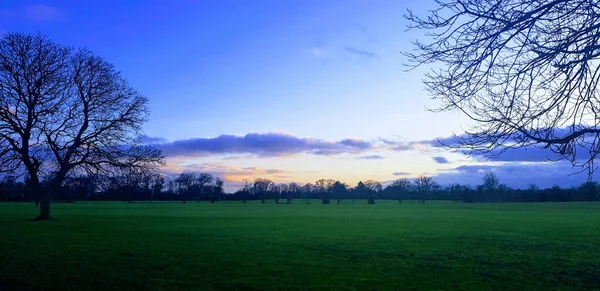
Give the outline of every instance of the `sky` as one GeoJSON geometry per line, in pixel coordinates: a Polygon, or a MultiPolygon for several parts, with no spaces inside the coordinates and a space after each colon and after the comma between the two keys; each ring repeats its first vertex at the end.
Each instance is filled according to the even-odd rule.
{"type": "Polygon", "coordinates": [[[136,89],[148,97],[151,117],[144,127],[148,142],[160,148],[167,157],[164,173],[207,172],[225,178],[228,191],[235,191],[243,182],[262,177],[278,182],[313,182],[321,178],[331,178],[354,185],[361,180],[371,179],[384,182],[396,179],[432,175],[440,184],[461,183],[477,185],[486,172],[493,172],[508,186],[522,188],[534,183],[541,187],[559,186],[570,187],[586,181],[586,174],[579,174],[566,162],[547,162],[556,156],[536,148],[516,150],[494,158],[468,156],[439,147],[435,138],[447,138],[473,123],[457,112],[434,113],[426,109],[438,106],[425,92],[422,77],[429,68],[407,70],[405,57],[400,52],[412,50],[410,41],[423,37],[423,32],[406,30],[407,23],[402,16],[409,8],[421,15],[434,6],[433,1],[333,0],[240,1],[222,0],[185,1],[117,0],[96,1],[5,1],[0,2],[0,32],[42,32],[58,43],[78,47],[85,46],[114,64],[136,89]]]}

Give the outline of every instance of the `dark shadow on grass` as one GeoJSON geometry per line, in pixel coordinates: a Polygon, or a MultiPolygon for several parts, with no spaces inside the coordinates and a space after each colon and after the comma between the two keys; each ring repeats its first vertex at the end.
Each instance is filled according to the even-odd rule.
{"type": "MultiPolygon", "coordinates": [[[[46,219],[42,219],[38,217],[35,218],[22,220],[27,222],[42,221],[50,221],[57,220],[53,217],[50,217],[46,219]]],[[[1,288],[0,291],[3,291],[1,288]]]]}

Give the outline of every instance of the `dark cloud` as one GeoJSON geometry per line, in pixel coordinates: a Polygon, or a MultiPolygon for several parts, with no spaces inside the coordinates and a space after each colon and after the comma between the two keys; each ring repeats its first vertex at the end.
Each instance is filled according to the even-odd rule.
{"type": "MultiPolygon", "coordinates": [[[[554,152],[549,148],[543,148],[541,144],[512,148],[499,148],[487,153],[473,153],[470,155],[479,160],[483,160],[503,162],[517,162],[521,161],[526,162],[537,162],[556,161],[561,159],[560,155],[554,152]]],[[[419,144],[423,144],[435,147],[454,146],[458,146],[455,137],[451,136],[449,137],[441,137],[431,140],[412,142],[410,143],[419,144]]],[[[551,131],[558,138],[563,137],[573,132],[573,129],[556,128],[551,131]]],[[[588,149],[582,146],[578,145],[574,150],[581,156],[588,156],[588,149]]],[[[521,139],[515,134],[507,139],[507,143],[516,142],[521,139]]],[[[465,139],[469,137],[465,134],[463,134],[458,136],[459,139],[465,139]]],[[[589,136],[585,139],[591,143],[593,136],[589,136]]]]}
{"type": "Polygon", "coordinates": [[[442,164],[448,164],[450,163],[445,157],[441,156],[434,156],[436,157],[432,157],[437,163],[442,164]]]}
{"type": "Polygon", "coordinates": [[[138,142],[145,144],[150,144],[165,143],[169,141],[164,138],[160,137],[152,137],[146,136],[142,136],[138,138],[138,142]]]}
{"type": "Polygon", "coordinates": [[[415,149],[414,145],[416,145],[413,143],[406,143],[402,144],[393,145],[392,150],[397,151],[406,151],[413,150],[415,149]]]}
{"type": "Polygon", "coordinates": [[[406,176],[411,175],[411,173],[405,172],[393,172],[395,173],[391,173],[395,176],[406,176]]]}
{"type": "MultiPolygon", "coordinates": [[[[529,161],[533,162],[537,161],[539,162],[554,161],[560,158],[560,156],[549,149],[541,148],[537,146],[526,146],[528,147],[514,148],[510,148],[494,150],[488,153],[473,153],[471,156],[479,160],[514,162],[522,161],[525,162],[529,161]]],[[[458,145],[453,137],[441,137],[433,140],[421,141],[421,143],[436,147],[451,146],[458,145]]],[[[467,137],[463,135],[462,138],[467,137]]]]}
{"type": "Polygon", "coordinates": [[[168,142],[160,142],[153,144],[158,148],[167,156],[194,156],[228,154],[249,154],[261,156],[278,156],[302,153],[308,153],[322,155],[332,155],[344,153],[357,153],[371,148],[371,144],[366,141],[358,139],[346,139],[336,142],[323,139],[305,138],[299,138],[289,134],[273,133],[260,134],[258,133],[250,133],[244,136],[224,135],[213,138],[198,138],[168,142]]]}
{"type": "Polygon", "coordinates": [[[371,147],[371,144],[368,142],[363,140],[357,139],[345,139],[339,142],[341,144],[349,147],[363,149],[367,149],[371,147]]]}
{"type": "Polygon", "coordinates": [[[380,155],[369,155],[367,156],[362,156],[357,158],[357,159],[372,160],[379,160],[384,159],[386,158],[380,155]]]}
{"type": "Polygon", "coordinates": [[[381,59],[377,53],[370,51],[362,49],[359,49],[352,46],[346,46],[345,45],[344,50],[348,52],[356,55],[373,59],[377,60],[381,60],[381,59]]]}
{"type": "MultiPolygon", "coordinates": [[[[563,187],[573,187],[587,181],[587,172],[577,174],[571,164],[567,162],[546,162],[540,163],[512,162],[492,165],[464,165],[448,171],[444,171],[439,173],[435,176],[435,180],[442,185],[447,185],[455,183],[468,184],[473,186],[481,184],[484,175],[488,172],[494,172],[501,182],[513,188],[526,188],[531,184],[535,184],[541,188],[547,188],[556,185],[563,187]]],[[[600,175],[595,175],[594,178],[600,178],[600,175]]]]}
{"type": "Polygon", "coordinates": [[[530,146],[528,147],[509,149],[503,152],[499,151],[493,151],[488,154],[478,154],[472,155],[476,158],[483,160],[497,161],[508,162],[517,162],[521,161],[526,162],[539,162],[554,161],[559,159],[561,156],[553,152],[549,149],[545,149],[534,146],[530,146]]]}
{"type": "Polygon", "coordinates": [[[399,142],[398,141],[390,140],[392,139],[381,138],[376,139],[386,145],[390,146],[394,146],[399,144],[399,142]]]}
{"type": "MultiPolygon", "coordinates": [[[[557,161],[561,159],[561,156],[549,149],[536,145],[516,148],[505,148],[499,149],[486,153],[470,153],[457,149],[459,153],[470,154],[471,157],[478,161],[503,162],[540,162],[557,161]]],[[[453,150],[445,147],[458,145],[453,137],[440,137],[435,139],[415,141],[397,141],[381,138],[377,140],[378,144],[383,146],[383,148],[394,151],[399,151],[428,150],[431,154],[440,153],[442,149],[453,150]]],[[[575,151],[582,157],[587,157],[588,150],[578,145],[575,151]]],[[[433,159],[440,164],[450,163],[445,157],[437,156],[433,159]]]]}

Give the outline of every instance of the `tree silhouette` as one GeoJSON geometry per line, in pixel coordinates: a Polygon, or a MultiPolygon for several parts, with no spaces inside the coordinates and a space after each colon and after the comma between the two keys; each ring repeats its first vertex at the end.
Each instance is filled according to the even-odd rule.
{"type": "Polygon", "coordinates": [[[500,184],[499,180],[496,175],[492,172],[488,172],[484,175],[483,180],[483,185],[482,183],[483,188],[483,192],[484,191],[488,193],[493,193],[499,189],[500,184]]]}
{"type": "Polygon", "coordinates": [[[294,197],[298,195],[298,194],[301,190],[301,188],[298,183],[293,182],[289,184],[287,188],[288,188],[287,199],[286,204],[292,204],[292,201],[294,197]]]}
{"type": "Polygon", "coordinates": [[[251,193],[253,188],[253,184],[252,184],[248,181],[244,181],[243,188],[242,186],[241,192],[240,190],[242,196],[241,198],[243,203],[246,204],[247,200],[251,199],[251,193]]]}
{"type": "Polygon", "coordinates": [[[258,178],[254,181],[253,188],[254,194],[258,196],[261,201],[262,204],[265,204],[267,199],[269,198],[269,193],[271,190],[271,186],[275,184],[270,180],[268,179],[258,178]]]}
{"type": "Polygon", "coordinates": [[[330,186],[332,195],[337,202],[337,204],[340,204],[342,199],[346,198],[347,192],[347,185],[339,181],[336,181],[330,186]]]}
{"type": "Polygon", "coordinates": [[[221,201],[224,193],[223,185],[224,187],[224,181],[220,178],[216,177],[218,178],[215,178],[215,183],[213,193],[213,197],[211,201],[213,204],[216,197],[216,200],[221,201]]]}
{"type": "Polygon", "coordinates": [[[301,190],[305,200],[306,204],[310,204],[310,201],[313,190],[314,192],[315,186],[313,185],[314,184],[308,183],[303,186],[302,186],[301,190]]]}
{"type": "Polygon", "coordinates": [[[412,187],[412,183],[407,179],[402,178],[404,179],[398,179],[394,181],[387,187],[386,186],[385,192],[387,192],[389,197],[388,198],[394,199],[394,198],[398,200],[400,204],[403,198],[406,199],[408,198],[407,196],[410,191],[412,187]]]}
{"type": "Polygon", "coordinates": [[[141,127],[148,117],[147,99],[131,87],[114,66],[86,49],[74,49],[56,44],[43,35],[10,33],[4,35],[0,41],[0,172],[18,172],[27,177],[40,205],[39,220],[51,219],[50,208],[52,196],[57,194],[69,173],[105,173],[122,171],[145,172],[154,170],[165,161],[159,150],[141,144],[136,138],[142,134],[141,127]],[[42,187],[41,180],[47,180],[46,187],[42,187]]]}
{"type": "Polygon", "coordinates": [[[318,191],[323,204],[330,204],[331,196],[331,188],[334,184],[336,180],[330,179],[320,179],[315,182],[315,187],[317,191],[318,191]]]}
{"type": "Polygon", "coordinates": [[[180,173],[180,174],[175,180],[178,190],[178,192],[185,204],[193,195],[193,192],[195,188],[194,185],[196,181],[196,176],[192,173],[180,173]]]}
{"type": "Polygon", "coordinates": [[[600,28],[597,20],[600,13],[600,7],[596,1],[580,0],[556,0],[548,1],[526,0],[484,1],[438,0],[438,6],[426,17],[420,17],[409,11],[405,16],[410,22],[409,29],[426,30],[427,41],[414,41],[415,51],[405,53],[412,67],[431,63],[440,68],[426,74],[425,83],[430,95],[441,102],[440,111],[460,111],[477,123],[463,135],[456,135],[453,142],[447,145],[465,149],[469,152],[495,156],[508,149],[535,145],[552,150],[558,157],[567,159],[575,166],[580,166],[589,171],[589,178],[596,167],[593,162],[600,150],[600,44],[600,28]]]}
{"type": "Polygon", "coordinates": [[[368,196],[367,198],[368,200],[368,204],[375,204],[375,200],[378,193],[382,191],[382,186],[379,182],[372,180],[365,180],[364,185],[367,190],[366,192],[368,196]]]}
{"type": "Polygon", "coordinates": [[[196,192],[196,197],[197,201],[201,200],[203,198],[201,197],[210,196],[211,202],[215,203],[214,202],[214,198],[215,198],[214,194],[213,187],[208,185],[212,183],[214,178],[211,174],[207,173],[200,173],[196,179],[195,184],[196,188],[197,188],[196,192]]]}
{"type": "Polygon", "coordinates": [[[420,201],[424,204],[426,200],[430,199],[430,195],[432,191],[437,189],[439,186],[433,179],[432,177],[424,176],[420,176],[419,178],[415,179],[414,183],[415,185],[415,189],[419,192],[420,196],[420,201]]]}
{"type": "Polygon", "coordinates": [[[281,187],[283,185],[274,183],[270,185],[269,191],[270,193],[272,198],[274,198],[276,204],[279,204],[280,197],[283,190],[281,187]]]}

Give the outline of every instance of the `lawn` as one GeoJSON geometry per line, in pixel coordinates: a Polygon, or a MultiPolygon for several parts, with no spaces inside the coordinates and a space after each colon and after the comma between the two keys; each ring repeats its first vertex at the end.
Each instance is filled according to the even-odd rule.
{"type": "Polygon", "coordinates": [[[378,201],[377,205],[367,205],[365,201],[337,205],[305,204],[302,200],[290,205],[226,202],[214,204],[89,202],[53,205],[55,221],[34,222],[24,220],[35,216],[35,209],[31,203],[0,203],[0,290],[301,290],[600,290],[600,203],[467,204],[446,202],[404,203],[378,201]]]}

